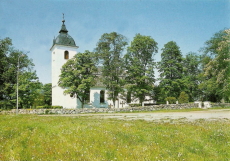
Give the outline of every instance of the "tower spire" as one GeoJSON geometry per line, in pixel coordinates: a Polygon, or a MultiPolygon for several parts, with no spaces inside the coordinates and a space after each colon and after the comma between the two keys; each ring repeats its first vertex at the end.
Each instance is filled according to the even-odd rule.
{"type": "Polygon", "coordinates": [[[66,28],[65,24],[64,13],[62,13],[63,18],[62,21],[61,29],[59,31],[59,35],[55,38],[54,36],[53,42],[53,46],[51,48],[52,50],[55,46],[56,45],[69,46],[73,47],[78,48],[78,46],[76,46],[76,44],[73,38],[68,34],[68,30],[66,28]]]}
{"type": "Polygon", "coordinates": [[[62,13],[63,15],[63,21],[62,19],[63,25],[62,23],[61,30],[60,29],[59,33],[68,33],[68,29],[67,31],[66,27],[64,23],[65,23],[64,17],[64,13],[62,13]]]}
{"type": "Polygon", "coordinates": [[[64,17],[64,13],[62,13],[63,15],[63,21],[62,19],[63,25],[65,21],[64,17]]]}

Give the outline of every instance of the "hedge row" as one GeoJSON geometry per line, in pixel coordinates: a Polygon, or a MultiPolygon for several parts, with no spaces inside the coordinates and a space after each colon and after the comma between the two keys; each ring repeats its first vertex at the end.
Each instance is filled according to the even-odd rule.
{"type": "Polygon", "coordinates": [[[64,107],[60,106],[52,106],[46,105],[44,106],[37,106],[36,109],[62,109],[64,107]]]}

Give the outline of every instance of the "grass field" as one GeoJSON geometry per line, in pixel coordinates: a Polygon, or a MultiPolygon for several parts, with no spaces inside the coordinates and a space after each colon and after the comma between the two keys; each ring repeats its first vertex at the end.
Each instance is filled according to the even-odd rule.
{"type": "Polygon", "coordinates": [[[0,115],[0,160],[64,160],[84,160],[88,161],[97,160],[157,160],[216,160],[230,160],[230,120],[210,121],[200,120],[193,122],[188,122],[178,121],[168,123],[160,122],[149,122],[141,120],[131,121],[108,119],[98,119],[91,117],[61,117],[55,116],[49,117],[33,115],[0,115]]]}

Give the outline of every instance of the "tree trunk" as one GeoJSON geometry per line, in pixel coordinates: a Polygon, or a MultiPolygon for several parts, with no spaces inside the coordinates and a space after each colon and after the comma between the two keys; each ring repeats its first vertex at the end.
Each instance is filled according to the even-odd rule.
{"type": "Polygon", "coordinates": [[[82,99],[77,95],[77,97],[81,103],[81,107],[83,110],[84,104],[84,100],[82,99]]]}

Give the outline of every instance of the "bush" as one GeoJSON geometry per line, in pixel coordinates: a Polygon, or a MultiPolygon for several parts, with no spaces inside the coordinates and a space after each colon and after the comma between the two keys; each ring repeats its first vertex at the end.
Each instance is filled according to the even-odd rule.
{"type": "Polygon", "coordinates": [[[174,97],[168,97],[164,100],[167,101],[170,103],[168,104],[175,104],[177,99],[174,97]]]}
{"type": "Polygon", "coordinates": [[[44,109],[45,106],[36,106],[36,109],[44,109]]]}
{"type": "Polygon", "coordinates": [[[188,103],[189,102],[189,98],[188,94],[184,93],[186,92],[181,92],[179,98],[178,99],[179,103],[188,103]]]}
{"type": "Polygon", "coordinates": [[[36,109],[50,109],[52,107],[48,105],[43,105],[45,106],[36,106],[36,109]]]}
{"type": "Polygon", "coordinates": [[[138,107],[142,105],[140,104],[135,103],[137,104],[132,103],[134,104],[129,104],[130,107],[138,107]]]}
{"type": "Polygon", "coordinates": [[[54,109],[62,109],[64,107],[60,106],[51,106],[53,110],[54,109]]]}

